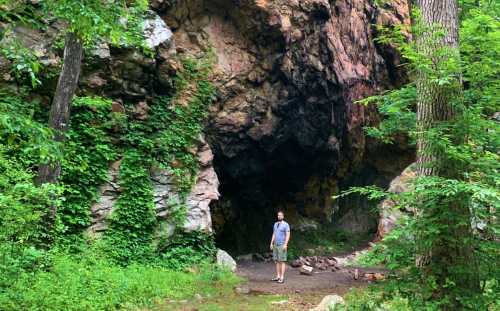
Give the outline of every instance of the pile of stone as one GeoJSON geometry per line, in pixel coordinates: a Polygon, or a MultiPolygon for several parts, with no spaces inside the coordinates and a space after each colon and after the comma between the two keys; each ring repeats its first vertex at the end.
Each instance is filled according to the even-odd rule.
{"type": "Polygon", "coordinates": [[[372,281],[378,281],[383,280],[385,279],[385,275],[383,273],[379,272],[368,272],[364,273],[360,271],[361,270],[356,268],[356,269],[347,271],[352,275],[352,276],[354,280],[358,280],[362,278],[363,280],[371,282],[372,281]]]}
{"type": "Polygon", "coordinates": [[[291,266],[296,268],[300,268],[300,273],[307,275],[311,275],[315,269],[322,271],[330,270],[334,272],[341,269],[338,261],[335,257],[331,256],[327,257],[328,256],[307,256],[305,257],[301,257],[291,262],[291,266]]]}
{"type": "Polygon", "coordinates": [[[381,273],[365,273],[363,276],[366,280],[371,281],[378,281],[383,280],[385,279],[385,275],[381,273]]]}

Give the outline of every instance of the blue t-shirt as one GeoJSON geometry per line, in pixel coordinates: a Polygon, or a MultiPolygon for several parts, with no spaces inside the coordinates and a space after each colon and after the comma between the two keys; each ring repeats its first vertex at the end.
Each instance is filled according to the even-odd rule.
{"type": "Polygon", "coordinates": [[[283,221],[281,222],[277,222],[274,224],[273,231],[275,236],[275,240],[274,241],[275,245],[282,245],[285,243],[286,239],[286,235],[290,230],[289,224],[287,222],[283,221]]]}

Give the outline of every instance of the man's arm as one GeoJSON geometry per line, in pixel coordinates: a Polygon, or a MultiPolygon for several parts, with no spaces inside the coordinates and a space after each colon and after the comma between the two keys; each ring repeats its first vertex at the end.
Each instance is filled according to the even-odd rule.
{"type": "Polygon", "coordinates": [[[273,247],[273,244],[275,239],[275,235],[274,232],[273,232],[270,244],[270,248],[272,251],[273,247]]]}
{"type": "Polygon", "coordinates": [[[290,229],[288,228],[286,235],[284,246],[285,251],[287,248],[288,243],[290,238],[290,229]]]}

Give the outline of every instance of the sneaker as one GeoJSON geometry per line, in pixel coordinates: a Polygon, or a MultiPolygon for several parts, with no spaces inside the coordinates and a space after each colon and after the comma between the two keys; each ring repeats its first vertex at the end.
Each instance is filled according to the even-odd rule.
{"type": "Polygon", "coordinates": [[[273,281],[278,281],[281,279],[277,277],[274,278],[270,280],[273,281]]]}
{"type": "Polygon", "coordinates": [[[284,279],[282,279],[284,278],[280,279],[276,282],[282,284],[284,283],[284,279]]]}

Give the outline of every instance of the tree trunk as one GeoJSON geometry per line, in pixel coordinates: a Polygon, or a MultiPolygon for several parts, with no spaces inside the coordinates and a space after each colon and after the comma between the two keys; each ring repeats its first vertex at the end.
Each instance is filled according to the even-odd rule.
{"type": "MultiPolygon", "coordinates": [[[[57,141],[64,141],[65,137],[65,133],[68,129],[70,116],[70,107],[73,96],[77,87],[83,55],[83,44],[74,33],[68,32],[65,39],[65,44],[63,66],[58,81],[49,116],[49,126],[54,130],[55,134],[54,139],[57,141]]],[[[46,183],[56,183],[60,175],[61,167],[60,161],[53,161],[46,164],[39,165],[37,183],[41,184],[46,183]]],[[[51,212],[51,219],[55,217],[56,211],[54,206],[51,212]]]]}
{"type": "MultiPolygon", "coordinates": [[[[416,37],[417,49],[420,54],[431,60],[429,70],[419,69],[417,79],[417,173],[421,176],[437,176],[454,179],[460,178],[454,165],[439,148],[428,135],[429,131],[444,122],[448,122],[457,116],[460,112],[456,104],[457,99],[461,98],[462,89],[460,72],[452,72],[447,74],[453,81],[439,85],[430,75],[433,71],[437,73],[438,66],[453,57],[459,59],[458,42],[458,5],[456,0],[416,0],[421,13],[422,22],[429,27],[429,31],[416,37]],[[438,37],[434,36],[436,29],[433,25],[438,25],[447,32],[442,36],[438,37]],[[435,53],[444,47],[449,49],[449,54],[435,53]]],[[[430,246],[423,242],[425,235],[418,235],[417,264],[422,270],[424,278],[435,277],[438,284],[438,295],[448,292],[446,284],[448,280],[455,282],[455,289],[462,290],[475,290],[479,288],[479,282],[474,265],[474,255],[472,245],[471,217],[467,198],[456,198],[450,199],[444,197],[434,202],[436,208],[429,209],[423,208],[417,212],[417,216],[433,225],[440,228],[439,234],[432,235],[432,242],[430,246]]],[[[461,143],[460,138],[455,137],[457,143],[461,143]]]]}
{"type": "MultiPolygon", "coordinates": [[[[458,8],[456,0],[417,0],[417,6],[421,9],[422,21],[427,25],[440,25],[447,33],[441,38],[440,42],[428,41],[427,35],[431,37],[430,33],[424,35],[416,38],[419,52],[432,59],[433,63],[437,66],[444,59],[439,59],[435,54],[438,49],[442,46],[447,46],[453,49],[458,53],[458,8]]],[[[461,91],[461,87],[460,83],[453,85],[441,86],[430,80],[426,73],[421,71],[417,80],[417,128],[420,134],[440,122],[451,120],[455,115],[455,109],[449,101],[461,91]]],[[[417,142],[417,170],[420,175],[439,175],[439,163],[436,165],[426,165],[435,161],[439,162],[439,157],[432,150],[425,138],[421,134],[417,142]]]]}

